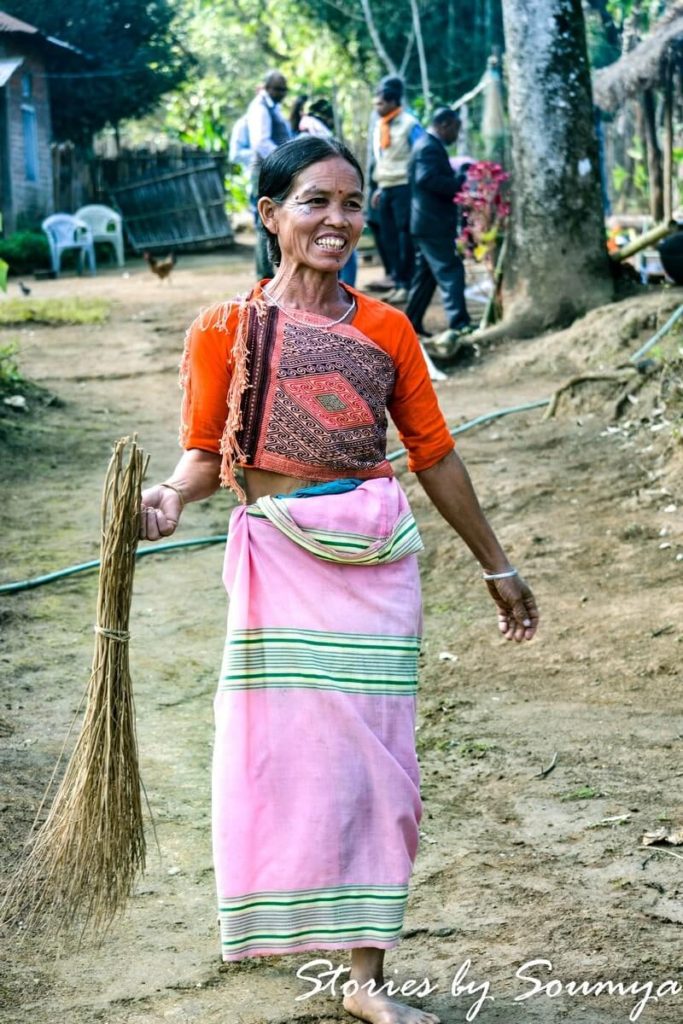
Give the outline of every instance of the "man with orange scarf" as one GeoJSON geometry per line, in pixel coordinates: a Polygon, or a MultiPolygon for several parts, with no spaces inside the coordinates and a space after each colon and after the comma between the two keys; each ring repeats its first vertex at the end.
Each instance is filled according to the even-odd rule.
{"type": "Polygon", "coordinates": [[[374,178],[378,187],[372,198],[372,203],[379,211],[382,240],[391,262],[391,275],[396,288],[385,299],[399,305],[407,301],[414,265],[414,251],[410,233],[410,193],[408,168],[413,144],[423,133],[423,129],[415,117],[402,108],[403,82],[399,77],[387,76],[381,80],[375,94],[374,105],[378,115],[373,141],[374,159],[374,178]]]}

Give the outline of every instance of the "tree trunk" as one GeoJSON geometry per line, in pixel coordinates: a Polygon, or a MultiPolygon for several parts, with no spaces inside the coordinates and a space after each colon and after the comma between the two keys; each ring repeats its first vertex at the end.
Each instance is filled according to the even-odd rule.
{"type": "Polygon", "coordinates": [[[664,216],[664,206],[662,156],[657,137],[655,103],[654,92],[649,89],[644,91],[641,102],[642,104],[644,140],[647,157],[648,176],[650,189],[650,212],[655,222],[660,222],[664,216]]]}
{"type": "Polygon", "coordinates": [[[673,59],[670,52],[666,57],[664,89],[664,152],[663,175],[663,215],[666,222],[671,221],[673,210],[673,174],[674,170],[673,155],[674,132],[673,125],[673,59]]]}
{"type": "Polygon", "coordinates": [[[425,115],[429,115],[432,111],[431,94],[429,82],[428,71],[421,25],[420,13],[418,9],[417,0],[410,0],[413,27],[416,40],[425,115]]]}
{"type": "Polygon", "coordinates": [[[391,75],[397,75],[397,68],[385,49],[375,22],[369,0],[361,0],[361,5],[367,28],[377,55],[384,64],[391,75]]]}
{"type": "Polygon", "coordinates": [[[589,309],[612,299],[613,289],[605,241],[598,152],[581,0],[515,0],[503,0],[503,9],[509,85],[513,206],[504,281],[505,320],[517,334],[531,334],[551,325],[566,324],[589,309]]]}

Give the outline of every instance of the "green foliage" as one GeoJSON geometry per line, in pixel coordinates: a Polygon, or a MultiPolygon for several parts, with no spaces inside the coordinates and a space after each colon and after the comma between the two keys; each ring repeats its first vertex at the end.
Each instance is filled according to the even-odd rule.
{"type": "MultiPolygon", "coordinates": [[[[432,94],[445,102],[451,102],[476,84],[485,70],[487,59],[495,47],[503,46],[502,13],[501,0],[474,3],[469,0],[442,0],[441,3],[419,3],[421,23],[432,94]]],[[[347,44],[357,45],[361,67],[366,73],[377,66],[377,59],[359,4],[353,0],[301,0],[300,8],[309,12],[320,25],[326,25],[347,44]]],[[[407,0],[370,0],[376,25],[387,53],[398,68],[403,62],[412,25],[411,8],[407,0]]],[[[405,71],[409,100],[414,107],[421,94],[417,47],[413,46],[405,71]]],[[[382,75],[389,71],[382,65],[379,69],[382,75]]]]}
{"type": "Polygon", "coordinates": [[[622,30],[627,21],[633,19],[637,28],[647,32],[652,26],[653,22],[657,20],[665,13],[667,6],[666,0],[607,0],[605,8],[619,30],[622,30]]]}
{"type": "Polygon", "coordinates": [[[585,16],[587,44],[590,63],[592,68],[597,69],[609,65],[618,59],[621,54],[618,31],[615,24],[613,32],[607,33],[605,23],[598,12],[588,10],[585,16]]]}
{"type": "Polygon", "coordinates": [[[618,194],[622,191],[630,177],[628,171],[622,165],[616,164],[612,170],[612,182],[614,191],[618,194]]]}
{"type": "Polygon", "coordinates": [[[468,738],[462,741],[459,752],[464,757],[474,760],[484,758],[489,751],[493,749],[493,744],[485,741],[468,738]]]}
{"type": "MultiPolygon", "coordinates": [[[[212,152],[227,149],[231,127],[244,112],[269,67],[278,67],[286,76],[291,90],[285,105],[286,113],[297,94],[322,95],[332,100],[340,119],[344,138],[359,156],[364,157],[373,88],[386,69],[373,48],[359,0],[234,0],[229,5],[211,0],[178,0],[183,21],[186,48],[196,57],[196,67],[186,82],[165,97],[153,115],[124,133],[134,143],[158,132],[212,152]]],[[[433,100],[451,103],[480,80],[492,47],[503,45],[501,0],[446,0],[441,4],[421,3],[421,15],[433,100]]],[[[411,33],[412,18],[409,0],[370,0],[382,41],[397,66],[401,65],[411,33]]],[[[420,114],[423,107],[416,48],[413,44],[405,71],[408,102],[420,114]]]]}
{"type": "Polygon", "coordinates": [[[142,115],[156,106],[160,96],[179,85],[193,65],[193,57],[183,49],[175,26],[176,14],[171,0],[106,0],[72,0],[67,4],[45,4],[43,0],[6,0],[2,7],[5,11],[34,25],[47,35],[52,35],[81,49],[92,58],[89,62],[60,66],[58,73],[50,82],[55,138],[88,141],[91,134],[108,123],[117,125],[123,118],[142,115]]]}
{"type": "MultiPolygon", "coordinates": [[[[153,115],[131,126],[125,126],[125,137],[135,143],[157,132],[212,152],[227,151],[232,125],[245,111],[269,68],[277,67],[287,76],[290,91],[285,110],[299,93],[334,98],[347,140],[361,153],[371,104],[370,89],[364,80],[356,44],[343,42],[326,26],[318,24],[293,0],[239,0],[235,3],[218,5],[208,0],[180,0],[184,3],[186,44],[197,59],[191,78],[164,98],[153,115]]],[[[379,74],[379,68],[372,68],[372,77],[379,74]]]]}
{"type": "Polygon", "coordinates": [[[645,153],[641,138],[635,137],[627,151],[627,155],[631,162],[629,168],[617,163],[612,169],[612,185],[617,207],[628,206],[630,200],[636,208],[640,209],[649,205],[650,184],[645,153]]]}
{"type": "Polygon", "coordinates": [[[647,202],[649,194],[649,179],[643,142],[641,138],[636,137],[627,151],[627,155],[632,161],[631,178],[634,190],[641,201],[647,202]]]}
{"type": "Polygon", "coordinates": [[[584,4],[586,11],[586,33],[591,64],[593,68],[600,68],[612,63],[621,57],[624,47],[624,33],[633,34],[637,39],[646,36],[671,5],[669,0],[588,0],[584,4]]]}
{"type": "Polygon", "coordinates": [[[224,183],[227,209],[230,213],[241,212],[247,210],[249,206],[249,187],[250,183],[248,174],[244,169],[237,167],[231,174],[226,175],[224,183]]]}
{"type": "Polygon", "coordinates": [[[56,326],[65,324],[78,325],[105,323],[110,312],[110,303],[103,299],[97,298],[87,299],[77,298],[34,299],[27,297],[12,299],[0,303],[0,325],[22,324],[30,322],[56,326]]]}
{"type": "Polygon", "coordinates": [[[5,394],[13,390],[23,382],[15,357],[18,351],[18,346],[16,342],[11,342],[0,347],[0,395],[5,394]]]}
{"type": "Polygon", "coordinates": [[[0,346],[0,446],[5,453],[7,448],[12,447],[22,435],[27,415],[35,411],[36,407],[52,405],[62,405],[61,400],[39,385],[27,379],[22,375],[16,358],[19,348],[16,341],[0,346]]]}
{"type": "Polygon", "coordinates": [[[599,797],[605,795],[590,785],[584,785],[574,790],[562,795],[560,798],[563,802],[594,799],[601,798],[599,797]]]}
{"type": "Polygon", "coordinates": [[[0,258],[8,262],[11,274],[26,274],[31,273],[36,269],[50,267],[49,247],[46,236],[43,232],[25,231],[20,231],[0,239],[0,258]]]}

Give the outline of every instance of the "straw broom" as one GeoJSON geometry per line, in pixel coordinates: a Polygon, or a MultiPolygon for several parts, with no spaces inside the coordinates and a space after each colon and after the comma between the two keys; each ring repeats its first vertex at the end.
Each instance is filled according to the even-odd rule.
{"type": "MultiPolygon", "coordinates": [[[[101,512],[101,554],[94,651],[91,673],[85,697],[86,707],[80,735],[46,819],[28,840],[26,856],[12,880],[0,913],[2,919],[28,929],[37,924],[43,936],[74,927],[104,929],[125,905],[138,874],[144,871],[146,846],[144,837],[134,707],[128,656],[129,618],[140,517],[140,493],[147,460],[134,439],[123,438],[116,443],[105,480],[101,512]]],[[[38,821],[52,785],[52,781],[37,814],[38,821]]]]}

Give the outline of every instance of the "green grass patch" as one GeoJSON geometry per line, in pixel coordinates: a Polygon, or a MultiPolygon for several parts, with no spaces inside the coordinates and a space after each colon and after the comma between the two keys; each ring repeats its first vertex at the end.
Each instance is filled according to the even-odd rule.
{"type": "Polygon", "coordinates": [[[15,325],[27,323],[35,323],[49,325],[89,325],[105,323],[110,314],[111,304],[103,299],[66,298],[34,299],[27,297],[6,300],[0,303],[0,325],[15,325]]]}
{"type": "Polygon", "coordinates": [[[585,784],[577,789],[561,795],[560,798],[562,802],[595,799],[604,795],[603,793],[593,787],[585,784]]]}
{"type": "MultiPolygon", "coordinates": [[[[36,408],[63,404],[57,397],[39,385],[27,380],[21,372],[16,358],[19,348],[15,341],[0,346],[0,444],[3,448],[19,441],[25,425],[30,422],[30,415],[36,408]]],[[[3,458],[8,453],[3,450],[3,458]]]]}
{"type": "Polygon", "coordinates": [[[485,757],[488,752],[493,748],[493,744],[480,740],[464,739],[460,745],[460,755],[472,759],[479,759],[485,757]]]}
{"type": "Polygon", "coordinates": [[[10,392],[16,388],[20,388],[25,382],[20,372],[16,358],[18,350],[18,346],[15,341],[10,343],[0,346],[0,394],[10,392]]]}

